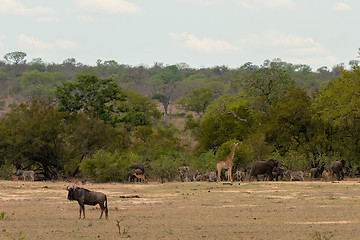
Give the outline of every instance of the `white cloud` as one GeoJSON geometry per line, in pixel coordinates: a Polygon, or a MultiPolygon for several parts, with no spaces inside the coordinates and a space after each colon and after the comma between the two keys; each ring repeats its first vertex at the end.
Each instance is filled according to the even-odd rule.
{"type": "Polygon", "coordinates": [[[200,39],[194,35],[186,33],[169,33],[169,37],[173,40],[177,42],[181,45],[187,48],[188,48],[204,53],[216,53],[236,51],[240,50],[238,47],[231,44],[226,41],[222,40],[217,40],[206,38],[204,38],[200,39]]]}
{"type": "Polygon", "coordinates": [[[331,54],[327,54],[322,56],[316,56],[318,55],[303,57],[304,58],[299,57],[295,58],[290,58],[286,60],[290,62],[293,63],[298,63],[316,66],[323,66],[327,65],[330,66],[338,64],[338,63],[342,61],[338,58],[330,55],[331,54]]]}
{"type": "Polygon", "coordinates": [[[60,18],[54,17],[48,16],[50,17],[42,17],[38,18],[38,22],[45,23],[52,23],[61,21],[58,19],[60,18]]]}
{"type": "Polygon", "coordinates": [[[55,11],[49,8],[45,8],[37,6],[38,7],[28,8],[26,7],[21,3],[15,0],[0,0],[0,15],[7,16],[36,16],[53,15],[55,11]]]}
{"type": "Polygon", "coordinates": [[[271,32],[271,33],[266,34],[264,40],[269,44],[274,46],[293,47],[299,47],[312,46],[314,45],[314,41],[312,38],[308,37],[301,37],[293,35],[280,33],[275,32],[271,32]]]}
{"type": "Polygon", "coordinates": [[[245,38],[239,40],[239,45],[251,54],[251,52],[255,52],[260,49],[267,54],[270,54],[274,56],[284,58],[283,60],[293,63],[305,63],[305,64],[321,66],[324,65],[333,65],[339,62],[339,58],[333,56],[331,52],[325,47],[320,43],[316,41],[311,37],[306,37],[276,32],[267,32],[269,33],[255,34],[249,35],[245,38]]]}
{"type": "Polygon", "coordinates": [[[351,7],[345,3],[343,2],[338,2],[334,4],[330,9],[331,11],[336,12],[342,12],[351,10],[351,7]]]}
{"type": "Polygon", "coordinates": [[[76,4],[78,8],[82,10],[87,10],[97,12],[104,12],[112,14],[118,14],[129,13],[131,14],[138,13],[142,10],[136,5],[130,2],[123,0],[76,0],[76,4]]]}
{"type": "Polygon", "coordinates": [[[207,6],[214,5],[224,4],[224,1],[222,0],[174,0],[177,2],[182,4],[186,3],[185,4],[191,3],[189,4],[196,4],[203,5],[207,6]]]}
{"type": "Polygon", "coordinates": [[[236,3],[240,4],[241,7],[249,9],[255,9],[260,7],[271,8],[279,8],[292,9],[297,8],[301,5],[299,5],[292,0],[243,0],[239,2],[236,3]]]}
{"type": "Polygon", "coordinates": [[[316,44],[314,40],[310,37],[302,37],[290,34],[281,33],[277,32],[267,32],[269,33],[257,34],[253,34],[239,40],[240,44],[244,48],[248,45],[255,46],[253,45],[277,47],[288,48],[310,48],[316,46],[316,44]]]}
{"type": "Polygon", "coordinates": [[[245,1],[244,1],[242,1],[238,3],[242,8],[251,9],[252,10],[256,8],[250,3],[245,1]]]}
{"type": "Polygon", "coordinates": [[[82,22],[95,22],[96,21],[93,17],[89,16],[78,16],[77,18],[82,22]]]}
{"type": "Polygon", "coordinates": [[[18,45],[22,48],[26,50],[33,51],[53,51],[55,52],[67,50],[72,50],[77,49],[80,45],[77,43],[72,41],[59,39],[52,43],[46,42],[39,39],[22,34],[17,36],[18,45]]]}
{"type": "Polygon", "coordinates": [[[297,7],[297,4],[292,0],[255,0],[255,2],[257,2],[267,7],[272,8],[292,8],[297,7]]]}

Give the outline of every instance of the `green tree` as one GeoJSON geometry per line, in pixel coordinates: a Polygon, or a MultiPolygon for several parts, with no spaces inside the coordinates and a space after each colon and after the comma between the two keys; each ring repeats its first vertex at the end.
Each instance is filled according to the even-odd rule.
{"type": "Polygon", "coordinates": [[[315,95],[315,99],[313,106],[315,112],[315,116],[326,126],[327,138],[331,140],[330,151],[334,154],[345,156],[350,160],[358,162],[360,150],[360,99],[360,66],[354,65],[351,70],[347,71],[343,70],[340,79],[330,82],[328,86],[315,95]]]}
{"type": "Polygon", "coordinates": [[[208,105],[213,101],[216,96],[213,92],[213,91],[207,88],[201,88],[199,89],[195,89],[191,91],[191,92],[177,100],[177,104],[178,104],[184,109],[188,111],[192,111],[196,112],[201,118],[201,115],[205,113],[205,110],[208,105]]]}
{"type": "Polygon", "coordinates": [[[153,95],[153,99],[157,100],[163,105],[165,114],[166,116],[168,113],[168,107],[171,101],[174,97],[176,85],[176,83],[182,80],[182,77],[176,65],[172,65],[164,68],[151,78],[148,82],[148,84],[152,86],[154,94],[153,95]]]}
{"type": "Polygon", "coordinates": [[[276,102],[273,103],[269,108],[269,119],[264,126],[266,133],[266,140],[269,144],[273,144],[278,152],[283,155],[290,150],[305,152],[307,151],[307,143],[310,141],[312,124],[311,105],[310,99],[306,92],[299,88],[292,88],[276,102]]]}
{"type": "Polygon", "coordinates": [[[140,126],[151,125],[154,120],[160,118],[161,114],[157,107],[155,103],[147,98],[140,95],[136,93],[130,92],[126,92],[126,96],[127,96],[125,101],[120,101],[114,100],[108,103],[108,105],[112,111],[110,112],[110,116],[111,122],[120,123],[124,124],[127,126],[133,127],[140,126]]]}
{"type": "Polygon", "coordinates": [[[204,114],[200,123],[199,146],[201,152],[207,151],[209,149],[220,146],[225,142],[231,139],[235,139],[242,142],[252,131],[252,125],[255,121],[254,111],[248,109],[248,101],[240,94],[234,97],[229,95],[224,95],[214,101],[209,105],[204,114]]]}
{"type": "Polygon", "coordinates": [[[29,68],[30,71],[35,70],[42,72],[43,72],[47,69],[46,68],[44,61],[40,58],[36,58],[32,59],[28,64],[29,68]]]}
{"type": "Polygon", "coordinates": [[[109,123],[116,124],[111,121],[112,117],[110,116],[113,109],[112,108],[113,104],[108,104],[113,101],[124,101],[126,98],[126,93],[121,89],[118,86],[112,79],[100,79],[94,75],[78,75],[75,82],[67,82],[63,84],[63,86],[57,88],[55,92],[59,105],[59,110],[71,113],[74,112],[84,111],[86,113],[93,111],[99,119],[101,119],[109,123]]]}
{"type": "Polygon", "coordinates": [[[6,118],[2,120],[2,124],[3,128],[1,132],[1,158],[10,160],[12,164],[19,168],[32,169],[42,174],[47,178],[57,177],[64,169],[64,165],[66,165],[68,160],[66,156],[66,146],[63,141],[65,137],[65,125],[63,121],[64,114],[57,111],[54,105],[49,104],[47,100],[34,100],[31,102],[23,103],[12,109],[6,118]]]}
{"type": "Polygon", "coordinates": [[[15,65],[20,64],[26,63],[26,62],[25,58],[27,54],[23,52],[15,51],[17,52],[11,52],[4,55],[4,59],[9,62],[15,64],[15,65]]]}
{"type": "Polygon", "coordinates": [[[285,71],[285,69],[276,65],[269,66],[271,67],[266,66],[258,69],[255,69],[253,73],[249,73],[244,75],[242,81],[243,87],[246,93],[251,97],[253,101],[254,107],[264,113],[266,113],[268,108],[272,103],[272,102],[277,100],[286,92],[287,88],[294,84],[294,82],[291,78],[290,74],[285,71]]]}
{"type": "Polygon", "coordinates": [[[21,78],[20,82],[23,89],[24,95],[28,97],[44,97],[53,94],[57,85],[65,81],[66,77],[63,73],[57,72],[41,72],[37,70],[32,71],[24,72],[21,78]]]}
{"type": "Polygon", "coordinates": [[[66,118],[66,131],[67,135],[66,142],[68,145],[67,151],[68,149],[69,158],[72,160],[67,167],[66,175],[75,176],[78,172],[80,165],[84,158],[90,158],[96,152],[101,149],[108,152],[112,153],[116,151],[123,151],[127,148],[130,141],[125,129],[121,128],[115,128],[101,120],[97,119],[95,114],[91,112],[87,114],[81,112],[79,113],[71,114],[71,117],[66,118]]]}

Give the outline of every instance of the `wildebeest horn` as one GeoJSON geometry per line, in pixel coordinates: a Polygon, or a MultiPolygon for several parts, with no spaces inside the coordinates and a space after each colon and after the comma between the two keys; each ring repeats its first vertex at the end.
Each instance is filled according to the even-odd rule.
{"type": "Polygon", "coordinates": [[[69,184],[66,188],[66,190],[69,190],[69,184]]]}

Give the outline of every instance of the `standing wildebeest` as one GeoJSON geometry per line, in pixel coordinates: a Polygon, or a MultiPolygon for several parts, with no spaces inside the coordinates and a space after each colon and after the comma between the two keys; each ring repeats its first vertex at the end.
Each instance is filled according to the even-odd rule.
{"type": "Polygon", "coordinates": [[[258,182],[259,180],[258,175],[262,175],[266,174],[269,176],[269,180],[271,181],[273,180],[273,176],[272,172],[274,168],[279,166],[279,161],[276,159],[270,159],[266,161],[255,161],[251,163],[250,177],[249,181],[250,180],[255,176],[258,182]]]}
{"type": "Polygon", "coordinates": [[[79,220],[81,217],[81,213],[83,210],[83,218],[85,218],[85,210],[84,205],[90,205],[94,206],[98,204],[100,205],[101,211],[100,219],[102,218],[103,212],[105,209],[106,218],[107,220],[108,214],[107,199],[106,195],[100,192],[96,192],[90,191],[87,189],[77,187],[75,188],[71,187],[71,188],[67,187],[66,189],[68,192],[68,200],[77,200],[80,206],[80,213],[79,220]]]}
{"type": "Polygon", "coordinates": [[[338,182],[339,181],[344,179],[344,174],[343,170],[345,166],[346,163],[344,159],[340,160],[337,160],[332,162],[330,168],[332,175],[333,178],[335,174],[336,175],[337,175],[338,182]]]}
{"type": "Polygon", "coordinates": [[[22,175],[24,179],[25,182],[26,177],[31,177],[32,181],[34,181],[35,176],[35,172],[31,170],[27,171],[23,170],[17,170],[16,175],[22,175]]]}

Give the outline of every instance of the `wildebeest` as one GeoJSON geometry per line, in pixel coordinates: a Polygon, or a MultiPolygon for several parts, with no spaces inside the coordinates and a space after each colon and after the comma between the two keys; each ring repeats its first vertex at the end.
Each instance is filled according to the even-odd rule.
{"type": "Polygon", "coordinates": [[[66,189],[68,192],[68,200],[72,201],[73,200],[77,200],[80,206],[80,211],[79,220],[81,217],[81,213],[83,210],[83,218],[85,218],[85,210],[84,205],[90,205],[94,206],[98,204],[100,205],[101,211],[100,220],[102,217],[104,209],[105,211],[105,215],[107,220],[108,214],[107,199],[106,195],[100,192],[97,192],[91,191],[87,189],[76,187],[67,187],[66,189]]]}
{"type": "Polygon", "coordinates": [[[26,177],[31,177],[32,181],[34,181],[35,176],[35,172],[31,170],[27,171],[23,170],[20,170],[20,169],[16,171],[16,175],[22,175],[24,179],[25,182],[26,177]]]}

